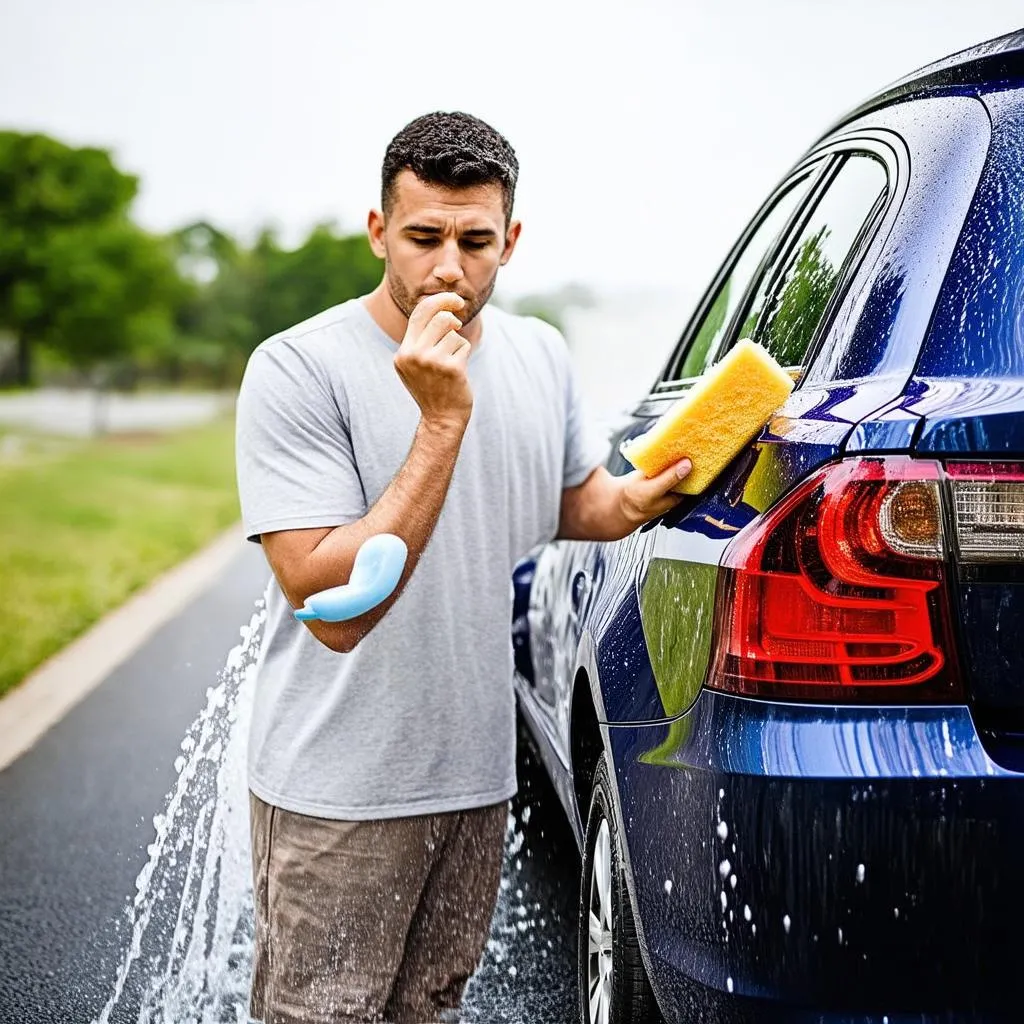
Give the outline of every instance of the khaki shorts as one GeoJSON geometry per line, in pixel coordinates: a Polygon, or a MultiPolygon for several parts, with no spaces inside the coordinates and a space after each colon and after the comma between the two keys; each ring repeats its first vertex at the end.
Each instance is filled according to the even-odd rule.
{"type": "Polygon", "coordinates": [[[374,821],[338,821],[309,817],[272,807],[250,793],[256,933],[250,1013],[267,1024],[305,1024],[383,1021],[405,1024],[437,1021],[445,1010],[457,1008],[484,949],[498,891],[508,808],[507,803],[465,812],[374,821]]]}

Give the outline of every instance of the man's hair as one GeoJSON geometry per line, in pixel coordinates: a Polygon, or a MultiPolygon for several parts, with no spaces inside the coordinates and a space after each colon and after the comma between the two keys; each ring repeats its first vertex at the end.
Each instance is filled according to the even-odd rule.
{"type": "Polygon", "coordinates": [[[386,216],[394,205],[395,180],[403,169],[409,169],[423,182],[453,188],[492,184],[501,185],[506,224],[511,218],[519,167],[515,153],[508,141],[488,124],[473,116],[462,112],[434,112],[422,116],[409,123],[392,139],[385,153],[382,170],[382,206],[386,216]]]}

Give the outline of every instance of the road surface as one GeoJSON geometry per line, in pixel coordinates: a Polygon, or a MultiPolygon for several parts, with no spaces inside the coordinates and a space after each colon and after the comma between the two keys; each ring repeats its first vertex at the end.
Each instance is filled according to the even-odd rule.
{"type": "MultiPolygon", "coordinates": [[[[178,780],[182,742],[217,682],[229,650],[239,643],[239,628],[250,621],[269,574],[256,546],[241,546],[238,554],[218,580],[180,615],[171,620],[0,776],[0,1022],[91,1022],[108,1002],[131,939],[131,923],[125,912],[136,892],[136,880],[150,858],[146,848],[155,840],[154,816],[162,812],[178,780]]],[[[488,952],[470,988],[462,1018],[465,1022],[567,1024],[574,1020],[574,942],[572,919],[578,864],[573,841],[558,816],[553,796],[536,773],[527,771],[506,861],[506,876],[488,952]]],[[[147,933],[148,949],[169,944],[184,899],[170,872],[169,891],[156,900],[147,933]]],[[[141,972],[135,971],[109,1020],[138,1021],[141,972]]],[[[230,965],[215,965],[214,974],[234,971],[235,988],[245,988],[248,964],[244,955],[230,965]]],[[[238,1020],[237,1000],[232,1014],[218,1019],[238,1020]]],[[[149,1021],[173,1018],[152,1012],[149,1021]]]]}

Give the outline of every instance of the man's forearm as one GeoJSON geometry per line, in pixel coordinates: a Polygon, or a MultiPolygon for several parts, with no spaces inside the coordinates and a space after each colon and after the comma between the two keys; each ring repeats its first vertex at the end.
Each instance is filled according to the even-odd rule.
{"type": "Polygon", "coordinates": [[[311,593],[347,583],[356,554],[363,541],[377,534],[392,533],[402,538],[408,549],[407,562],[398,586],[386,601],[354,620],[337,623],[311,621],[307,623],[313,634],[333,650],[350,651],[380,620],[403,591],[431,536],[445,501],[465,428],[453,425],[433,425],[421,420],[405,463],[380,498],[361,520],[328,531],[305,558],[292,583],[289,599],[300,605],[311,593]]]}
{"type": "Polygon", "coordinates": [[[582,485],[563,491],[558,534],[558,539],[607,541],[620,539],[632,531],[643,520],[630,518],[626,513],[622,502],[621,481],[602,467],[597,467],[582,485]]]}
{"type": "Polygon", "coordinates": [[[681,496],[672,490],[691,470],[689,459],[684,459],[649,480],[636,471],[622,477],[613,476],[603,467],[596,468],[580,486],[565,489],[562,494],[558,535],[559,539],[613,541],[625,537],[640,525],[669,511],[681,501],[681,496]]]}

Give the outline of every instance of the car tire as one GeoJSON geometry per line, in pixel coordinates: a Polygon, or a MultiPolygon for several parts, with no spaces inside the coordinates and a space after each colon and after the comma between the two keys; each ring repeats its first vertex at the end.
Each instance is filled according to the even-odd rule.
{"type": "Polygon", "coordinates": [[[585,839],[578,917],[578,970],[581,1024],[653,1024],[661,1020],[642,958],[623,868],[620,838],[613,809],[613,793],[606,755],[602,755],[595,771],[585,839]]]}

